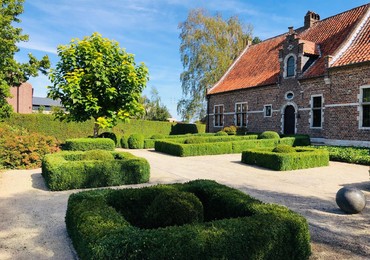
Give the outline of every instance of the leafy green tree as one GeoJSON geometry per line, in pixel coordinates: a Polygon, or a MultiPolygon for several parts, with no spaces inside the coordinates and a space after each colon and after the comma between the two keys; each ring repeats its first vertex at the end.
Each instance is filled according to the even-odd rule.
{"type": "Polygon", "coordinates": [[[252,26],[248,25],[243,25],[236,16],[225,21],[219,13],[211,17],[204,9],[194,9],[189,12],[186,21],[179,24],[181,30],[180,37],[181,42],[180,47],[181,60],[183,64],[184,70],[180,77],[182,83],[183,97],[178,103],[178,113],[186,120],[195,117],[201,117],[205,112],[205,102],[206,90],[214,85],[224,74],[235,59],[241,52],[245,46],[246,41],[251,39],[252,26]]]}
{"type": "Polygon", "coordinates": [[[161,121],[166,121],[169,117],[170,119],[171,115],[165,105],[161,104],[161,98],[160,98],[158,90],[154,87],[152,87],[151,92],[151,97],[150,99],[145,96],[142,97],[142,102],[145,110],[145,114],[142,118],[146,120],[161,121]]]}
{"type": "Polygon", "coordinates": [[[2,0],[0,6],[0,119],[9,116],[13,110],[7,101],[6,98],[10,97],[10,87],[17,87],[28,80],[31,77],[39,76],[37,75],[40,70],[43,74],[47,74],[50,64],[48,57],[46,56],[39,60],[29,53],[29,61],[26,63],[20,63],[15,60],[14,56],[19,50],[16,43],[28,41],[28,35],[22,34],[22,29],[14,26],[16,23],[20,23],[22,21],[17,17],[23,13],[23,4],[24,0],[2,0]]]}
{"type": "Polygon", "coordinates": [[[92,35],[83,39],[74,39],[67,45],[62,45],[58,46],[58,55],[60,59],[55,68],[51,70],[49,77],[53,85],[49,87],[48,96],[55,100],[58,98],[67,111],[60,110],[55,116],[61,120],[83,122],[92,118],[95,120],[94,133],[95,138],[98,134],[99,128],[110,128],[117,124],[117,120],[127,120],[138,113],[143,113],[143,108],[139,101],[142,91],[145,87],[148,80],[148,70],[144,63],[137,66],[134,59],[134,55],[127,52],[119,46],[118,42],[104,38],[99,33],[93,33],[92,35]]]}

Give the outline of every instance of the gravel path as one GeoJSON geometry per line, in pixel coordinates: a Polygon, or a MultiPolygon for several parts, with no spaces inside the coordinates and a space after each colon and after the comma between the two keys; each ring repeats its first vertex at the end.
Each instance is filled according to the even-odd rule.
{"type": "MultiPolygon", "coordinates": [[[[240,163],[240,154],[180,158],[157,153],[151,150],[130,150],[133,154],[147,158],[151,165],[151,175],[150,184],[163,183],[183,182],[195,179],[213,179],[219,182],[239,189],[263,201],[282,204],[301,214],[307,218],[310,226],[313,254],[311,259],[370,259],[370,194],[369,167],[333,162],[328,167],[282,172],[269,171],[261,168],[244,165],[240,163]],[[363,213],[354,215],[343,214],[337,207],[335,203],[335,193],[343,186],[350,186],[360,188],[366,195],[368,199],[368,204],[363,213]]],[[[67,203],[69,195],[78,191],[51,192],[47,190],[40,173],[41,169],[31,170],[9,171],[0,173],[0,259],[77,259],[66,232],[64,220],[67,203]]]]}

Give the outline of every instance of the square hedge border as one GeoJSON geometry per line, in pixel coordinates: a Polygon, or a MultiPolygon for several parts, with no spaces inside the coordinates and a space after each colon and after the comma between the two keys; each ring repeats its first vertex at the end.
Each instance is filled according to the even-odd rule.
{"type": "Polygon", "coordinates": [[[238,190],[207,180],[197,180],[183,184],[161,185],[137,189],[105,190],[97,190],[77,193],[70,196],[67,209],[66,218],[67,230],[80,259],[275,259],[308,259],[311,253],[310,244],[310,236],[306,219],[285,207],[273,204],[265,204],[238,190]],[[204,209],[204,222],[152,229],[138,228],[128,220],[140,218],[158,195],[165,190],[169,189],[192,193],[201,201],[204,209]]]}
{"type": "Polygon", "coordinates": [[[47,186],[51,191],[56,191],[85,188],[89,188],[113,186],[132,184],[145,183],[149,181],[150,173],[150,165],[146,159],[138,157],[126,152],[120,152],[102,151],[112,155],[114,159],[88,160],[82,158],[86,152],[80,151],[64,151],[58,153],[46,155],[42,161],[42,175],[44,178],[47,186]]]}
{"type": "Polygon", "coordinates": [[[317,167],[328,166],[329,164],[329,155],[328,151],[313,148],[305,147],[299,147],[295,148],[296,152],[292,153],[280,153],[272,152],[273,148],[268,148],[250,149],[242,152],[241,161],[246,164],[255,165],[274,170],[280,171],[284,171],[317,167]]]}
{"type": "Polygon", "coordinates": [[[212,138],[204,139],[204,143],[199,143],[187,144],[183,143],[187,139],[177,140],[159,140],[155,142],[155,150],[159,152],[182,157],[192,156],[211,155],[223,154],[242,153],[245,149],[267,147],[274,147],[279,144],[283,144],[291,146],[303,146],[310,145],[310,140],[308,136],[285,137],[278,139],[256,139],[256,136],[252,135],[250,136],[238,136],[230,138],[230,137],[217,137],[212,140],[212,138]],[[217,139],[221,140],[216,142],[217,139]]]}

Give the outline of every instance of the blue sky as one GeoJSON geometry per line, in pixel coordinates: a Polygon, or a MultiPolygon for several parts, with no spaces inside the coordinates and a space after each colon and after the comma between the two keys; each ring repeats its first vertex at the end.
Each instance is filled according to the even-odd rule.
{"type": "MultiPolygon", "coordinates": [[[[94,32],[99,32],[105,37],[118,41],[127,52],[135,54],[136,63],[143,62],[149,67],[150,79],[144,94],[150,97],[150,91],[153,86],[158,90],[163,104],[167,106],[173,117],[180,119],[176,111],[177,101],[182,97],[180,74],[183,70],[179,50],[180,45],[178,24],[186,20],[189,10],[196,8],[203,8],[209,11],[212,15],[219,11],[225,19],[236,14],[242,22],[253,25],[253,36],[257,36],[263,40],[285,32],[289,26],[299,27],[303,26],[304,16],[308,10],[316,12],[323,19],[367,3],[367,0],[311,0],[307,1],[287,0],[283,1],[263,0],[208,0],[107,0],[54,0],[50,1],[40,0],[26,0],[24,6],[24,12],[20,17],[23,22],[19,25],[30,38],[28,42],[19,43],[21,50],[15,57],[20,61],[26,61],[26,57],[29,52],[40,58],[47,53],[54,68],[59,58],[56,53],[58,44],[67,44],[74,38],[82,38],[90,35],[94,32]]],[[[45,97],[47,93],[47,87],[50,83],[47,77],[42,76],[28,80],[34,87],[34,96],[45,97]]]]}

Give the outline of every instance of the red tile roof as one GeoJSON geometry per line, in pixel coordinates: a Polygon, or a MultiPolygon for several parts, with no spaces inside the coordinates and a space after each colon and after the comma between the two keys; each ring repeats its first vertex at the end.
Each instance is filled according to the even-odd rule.
{"type": "MultiPolygon", "coordinates": [[[[313,77],[325,75],[325,57],[331,54],[334,58],[338,57],[331,66],[339,66],[366,61],[370,61],[370,22],[368,17],[365,17],[366,13],[370,11],[370,3],[317,22],[311,27],[307,29],[301,28],[296,31],[300,42],[304,42],[304,52],[308,54],[321,54],[314,64],[300,77],[305,78],[313,77]],[[355,32],[362,26],[358,33],[355,32]],[[350,46],[346,48],[349,42],[350,46]]],[[[208,91],[208,94],[213,94],[253,87],[267,85],[276,83],[280,72],[279,51],[282,47],[287,34],[283,34],[246,48],[217,84],[208,91]]]]}

